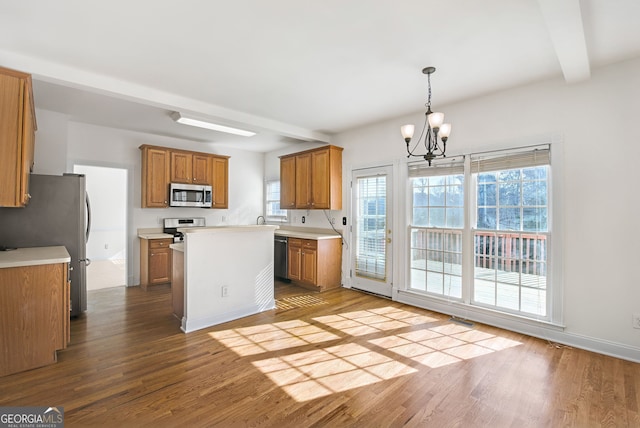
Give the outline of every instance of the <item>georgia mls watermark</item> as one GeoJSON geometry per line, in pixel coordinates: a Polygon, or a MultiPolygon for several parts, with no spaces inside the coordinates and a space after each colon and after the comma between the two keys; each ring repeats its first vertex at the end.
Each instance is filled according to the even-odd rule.
{"type": "Polygon", "coordinates": [[[63,407],[0,407],[0,428],[59,428],[64,427],[64,411],[63,407]]]}

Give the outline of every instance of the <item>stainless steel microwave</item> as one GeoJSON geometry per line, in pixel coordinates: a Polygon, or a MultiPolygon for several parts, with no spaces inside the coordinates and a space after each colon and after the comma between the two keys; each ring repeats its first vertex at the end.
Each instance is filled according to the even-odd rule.
{"type": "Polygon", "coordinates": [[[181,207],[195,207],[208,208],[212,206],[212,187],[207,185],[199,185],[176,183],[170,183],[170,206],[181,207]]]}

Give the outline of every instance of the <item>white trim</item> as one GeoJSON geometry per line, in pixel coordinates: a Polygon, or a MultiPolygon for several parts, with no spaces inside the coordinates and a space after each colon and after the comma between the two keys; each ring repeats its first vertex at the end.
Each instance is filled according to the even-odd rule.
{"type": "Polygon", "coordinates": [[[394,293],[393,300],[402,303],[426,309],[472,321],[524,334],[546,340],[634,362],[640,363],[640,347],[633,347],[628,345],[612,342],[564,331],[564,326],[517,316],[474,306],[469,306],[455,302],[434,298],[416,293],[402,290],[394,293]]]}

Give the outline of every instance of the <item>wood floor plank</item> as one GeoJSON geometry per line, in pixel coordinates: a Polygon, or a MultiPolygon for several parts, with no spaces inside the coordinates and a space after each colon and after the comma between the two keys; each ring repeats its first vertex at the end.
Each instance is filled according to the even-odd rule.
{"type": "Polygon", "coordinates": [[[401,427],[446,426],[479,427],[513,426],[524,427],[555,427],[640,426],[640,365],[568,347],[556,346],[535,338],[478,324],[469,327],[451,322],[446,316],[351,290],[338,289],[319,294],[280,282],[276,284],[277,309],[184,335],[171,312],[170,287],[157,285],[146,292],[137,288],[118,288],[89,291],[88,313],[72,321],[70,346],[59,353],[57,364],[0,378],[0,406],[52,405],[64,407],[66,427],[105,425],[171,427],[175,426],[252,427],[401,427]]]}

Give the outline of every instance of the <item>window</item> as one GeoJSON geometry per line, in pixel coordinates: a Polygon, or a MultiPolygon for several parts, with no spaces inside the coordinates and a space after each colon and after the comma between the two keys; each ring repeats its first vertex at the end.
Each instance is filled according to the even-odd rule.
{"type": "Polygon", "coordinates": [[[473,300],[476,304],[523,315],[547,317],[547,274],[549,199],[549,150],[535,150],[527,152],[472,159],[471,168],[476,186],[474,241],[474,261],[473,300]]]}
{"type": "Polygon", "coordinates": [[[280,209],[280,181],[266,181],[265,200],[265,211],[267,219],[272,220],[283,221],[281,222],[287,221],[287,211],[280,209]]]}
{"type": "Polygon", "coordinates": [[[456,163],[445,166],[425,168],[422,164],[410,167],[409,174],[411,178],[412,200],[412,217],[410,229],[410,288],[432,294],[460,299],[462,295],[462,233],[464,225],[464,167],[462,163],[456,163]]]}
{"type": "Polygon", "coordinates": [[[450,162],[445,168],[439,162],[430,167],[423,165],[409,165],[410,188],[412,192],[409,261],[409,290],[456,300],[462,303],[538,319],[549,319],[548,260],[551,239],[549,227],[550,211],[550,165],[549,146],[495,153],[471,155],[466,162],[456,165],[450,162]],[[469,180],[469,193],[464,194],[465,180],[469,180]],[[465,213],[469,214],[469,224],[465,224],[465,213]],[[470,256],[462,257],[468,251],[470,256]]]}

